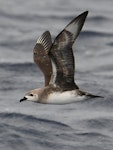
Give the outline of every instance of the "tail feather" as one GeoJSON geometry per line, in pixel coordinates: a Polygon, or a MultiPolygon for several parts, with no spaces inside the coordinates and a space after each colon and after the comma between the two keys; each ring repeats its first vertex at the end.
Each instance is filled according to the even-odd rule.
{"type": "Polygon", "coordinates": [[[86,92],[82,91],[78,89],[77,92],[78,95],[83,96],[87,96],[91,98],[105,98],[102,96],[96,95],[86,92]]]}
{"type": "Polygon", "coordinates": [[[96,95],[90,94],[92,93],[87,93],[86,91],[85,95],[90,97],[93,98],[105,98],[102,96],[96,95]]]}

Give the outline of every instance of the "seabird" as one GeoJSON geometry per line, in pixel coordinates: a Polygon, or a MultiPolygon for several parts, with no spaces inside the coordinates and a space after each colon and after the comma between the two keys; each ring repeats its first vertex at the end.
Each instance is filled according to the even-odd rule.
{"type": "Polygon", "coordinates": [[[101,98],[101,96],[94,95],[90,93],[82,91],[79,88],[75,82],[74,77],[75,69],[75,65],[73,52],[72,47],[82,28],[88,14],[88,11],[86,11],[81,14],[72,20],[58,35],[55,39],[53,43],[52,42],[51,36],[49,31],[45,31],[42,35],[42,36],[38,38],[37,42],[34,48],[34,61],[39,68],[43,72],[45,80],[45,86],[41,88],[35,89],[28,92],[20,101],[21,102],[27,100],[35,102],[42,103],[47,104],[45,103],[56,104],[65,104],[74,102],[82,100],[89,98],[101,98]]]}

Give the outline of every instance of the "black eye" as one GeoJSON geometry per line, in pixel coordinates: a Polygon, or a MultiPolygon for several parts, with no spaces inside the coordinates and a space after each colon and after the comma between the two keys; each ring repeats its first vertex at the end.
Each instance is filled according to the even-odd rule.
{"type": "Polygon", "coordinates": [[[33,94],[30,94],[30,96],[33,96],[33,94]]]}

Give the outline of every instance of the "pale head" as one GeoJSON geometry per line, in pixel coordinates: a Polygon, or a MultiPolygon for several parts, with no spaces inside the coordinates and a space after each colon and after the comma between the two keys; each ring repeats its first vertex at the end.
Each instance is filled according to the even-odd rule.
{"type": "Polygon", "coordinates": [[[21,102],[26,100],[36,102],[38,102],[39,96],[38,95],[39,89],[36,89],[32,90],[25,94],[25,96],[19,101],[21,102]]]}

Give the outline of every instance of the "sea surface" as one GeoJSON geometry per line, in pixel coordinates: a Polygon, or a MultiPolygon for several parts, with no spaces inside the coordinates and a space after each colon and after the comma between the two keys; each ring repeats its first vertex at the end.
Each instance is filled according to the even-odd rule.
{"type": "Polygon", "coordinates": [[[79,150],[113,150],[113,0],[39,0],[29,0],[25,1],[21,0],[0,0],[0,150],[79,150]],[[76,60],[76,69],[75,76],[77,85],[83,90],[86,91],[103,96],[104,98],[91,99],[64,105],[37,104],[39,103],[26,102],[20,103],[19,101],[24,95],[29,90],[40,87],[44,85],[44,80],[42,74],[33,61],[33,49],[38,38],[44,31],[48,30],[51,32],[53,40],[64,27],[75,17],[86,10],[90,10],[88,16],[82,31],[75,43],[73,49],[76,60]]]}

